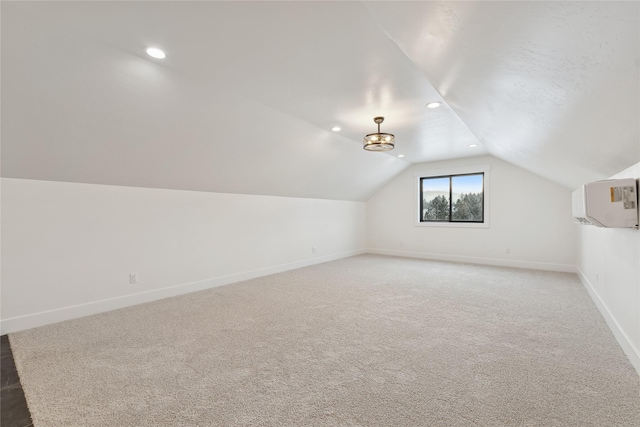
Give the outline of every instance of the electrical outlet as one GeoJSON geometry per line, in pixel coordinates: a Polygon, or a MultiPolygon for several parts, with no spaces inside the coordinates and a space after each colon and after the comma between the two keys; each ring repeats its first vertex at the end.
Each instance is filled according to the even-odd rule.
{"type": "Polygon", "coordinates": [[[130,279],[130,284],[135,284],[139,282],[139,280],[138,273],[132,273],[129,275],[130,279]]]}
{"type": "Polygon", "coordinates": [[[312,247],[311,249],[312,253],[316,253],[317,252],[316,247],[312,247]]]}

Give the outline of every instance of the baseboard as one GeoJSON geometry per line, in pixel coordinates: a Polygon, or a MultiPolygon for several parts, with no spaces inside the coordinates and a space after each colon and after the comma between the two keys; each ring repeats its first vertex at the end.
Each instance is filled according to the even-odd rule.
{"type": "Polygon", "coordinates": [[[230,284],[242,281],[318,264],[365,253],[367,249],[359,249],[322,256],[319,256],[299,261],[214,278],[130,295],[47,311],[13,318],[3,319],[0,324],[0,335],[10,333],[95,314],[184,294],[230,284]]]}
{"type": "Polygon", "coordinates": [[[640,375],[640,352],[633,344],[614,317],[605,303],[580,268],[576,267],[577,273],[581,281],[607,323],[611,331],[638,374],[640,375]]]}
{"type": "Polygon", "coordinates": [[[381,249],[376,249],[370,248],[366,253],[426,259],[444,261],[449,261],[476,264],[510,267],[552,271],[576,273],[575,266],[571,265],[514,260],[491,258],[475,257],[441,254],[418,252],[381,249]]]}

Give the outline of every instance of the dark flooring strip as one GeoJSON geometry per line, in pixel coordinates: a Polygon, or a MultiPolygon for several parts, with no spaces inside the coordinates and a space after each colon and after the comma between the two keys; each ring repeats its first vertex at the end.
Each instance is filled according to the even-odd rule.
{"type": "Polygon", "coordinates": [[[20,380],[17,371],[7,334],[0,337],[0,425],[3,427],[32,427],[33,425],[20,380]]]}

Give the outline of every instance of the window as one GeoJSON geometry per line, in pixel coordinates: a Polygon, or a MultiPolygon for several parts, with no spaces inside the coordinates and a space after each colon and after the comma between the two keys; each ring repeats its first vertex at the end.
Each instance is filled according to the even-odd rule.
{"type": "Polygon", "coordinates": [[[483,222],[484,217],[483,212],[483,189],[484,173],[478,174],[452,175],[440,177],[421,178],[421,221],[473,222],[483,222]]]}
{"type": "Polygon", "coordinates": [[[443,170],[424,172],[416,175],[418,190],[418,212],[416,225],[471,227],[488,227],[488,181],[489,165],[472,168],[458,168],[454,170],[443,170]]]}

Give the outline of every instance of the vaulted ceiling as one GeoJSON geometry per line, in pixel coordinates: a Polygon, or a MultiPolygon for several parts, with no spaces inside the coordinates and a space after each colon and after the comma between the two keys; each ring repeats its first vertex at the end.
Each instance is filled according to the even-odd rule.
{"type": "Polygon", "coordinates": [[[640,161],[640,2],[19,2],[2,2],[2,176],[7,177],[146,187],[351,200],[365,200],[412,163],[491,154],[571,189],[585,182],[605,178],[640,161]],[[386,117],[381,130],[396,134],[396,149],[386,154],[363,151],[362,136],[375,130],[374,115],[386,117]],[[161,60],[146,56],[146,47],[160,46],[168,56],[161,60]],[[424,107],[434,100],[444,103],[438,110],[424,107]]]}

